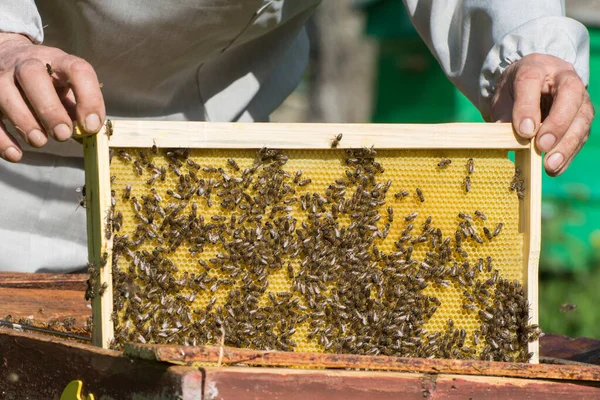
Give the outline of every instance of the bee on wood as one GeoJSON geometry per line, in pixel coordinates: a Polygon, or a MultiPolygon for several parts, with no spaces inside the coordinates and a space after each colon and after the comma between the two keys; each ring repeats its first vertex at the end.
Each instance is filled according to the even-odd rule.
{"type": "Polygon", "coordinates": [[[107,134],[109,137],[113,135],[114,132],[113,127],[112,121],[109,119],[107,119],[106,122],[107,134]]]}
{"type": "Polygon", "coordinates": [[[440,168],[445,168],[451,164],[452,160],[447,158],[445,158],[438,162],[437,166],[440,168]]]}
{"type": "Polygon", "coordinates": [[[468,193],[471,189],[471,180],[470,176],[466,176],[464,180],[464,184],[465,192],[467,192],[468,193]]]}
{"type": "Polygon", "coordinates": [[[108,287],[108,283],[106,282],[104,282],[101,286],[98,294],[101,296],[103,296],[103,295],[107,289],[108,287]]]}
{"type": "Polygon", "coordinates": [[[344,134],[340,133],[332,140],[331,144],[331,148],[337,148],[337,147],[342,139],[343,135],[344,134]]]}

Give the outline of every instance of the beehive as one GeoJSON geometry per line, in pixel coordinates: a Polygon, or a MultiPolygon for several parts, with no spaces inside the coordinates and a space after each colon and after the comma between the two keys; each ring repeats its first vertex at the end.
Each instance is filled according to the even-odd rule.
{"type": "MultiPolygon", "coordinates": [[[[124,146],[118,129],[108,141],[112,151],[107,206],[102,242],[114,247],[110,283],[115,309],[111,317],[116,332],[114,344],[131,341],[190,344],[217,344],[288,351],[357,353],[426,357],[480,358],[494,360],[525,360],[530,358],[528,341],[535,340],[535,330],[530,326],[527,300],[530,237],[523,238],[523,202],[511,188],[516,170],[506,153],[520,144],[496,148],[473,142],[469,147],[488,147],[483,149],[440,148],[399,149],[403,147],[428,147],[417,144],[380,147],[373,137],[374,151],[348,127],[338,149],[324,149],[337,134],[321,135],[321,148],[303,149],[257,141],[237,149],[207,148],[179,142],[176,149],[161,144],[161,135],[145,135],[146,145],[124,146]]],[[[108,264],[108,251],[100,252],[100,264],[108,264]]]]}

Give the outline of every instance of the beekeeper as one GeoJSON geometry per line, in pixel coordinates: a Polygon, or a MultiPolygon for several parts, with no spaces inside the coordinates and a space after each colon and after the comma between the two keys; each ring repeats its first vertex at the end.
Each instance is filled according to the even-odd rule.
{"type": "MultiPolygon", "coordinates": [[[[226,121],[268,121],[269,115],[299,83],[308,60],[308,40],[303,26],[320,1],[314,0],[192,0],[188,1],[90,0],[81,3],[68,0],[0,0],[0,112],[5,123],[0,130],[0,201],[0,271],[73,271],[87,264],[85,211],[77,208],[76,188],[84,182],[82,148],[70,138],[74,119],[89,132],[97,132],[108,115],[113,118],[226,121]]],[[[535,136],[537,147],[546,153],[544,164],[548,173],[555,176],[565,170],[586,140],[594,113],[587,94],[589,45],[588,31],[579,22],[565,17],[561,0],[507,0],[467,1],[405,0],[406,6],[418,31],[437,58],[446,74],[490,121],[512,121],[518,134],[528,138],[535,136]],[[547,98],[553,107],[541,126],[540,97],[547,98]]]]}

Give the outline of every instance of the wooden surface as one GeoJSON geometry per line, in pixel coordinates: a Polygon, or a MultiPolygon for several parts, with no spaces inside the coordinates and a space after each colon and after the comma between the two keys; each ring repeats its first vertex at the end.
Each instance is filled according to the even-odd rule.
{"type": "MultiPolygon", "coordinates": [[[[236,367],[205,367],[171,366],[167,364],[136,359],[127,359],[117,352],[90,346],[49,339],[38,335],[17,333],[0,328],[0,399],[56,399],[69,381],[82,379],[85,393],[92,393],[98,398],[125,399],[201,399],[205,400],[272,399],[298,400],[427,399],[559,399],[600,399],[600,388],[596,382],[532,379],[415,372],[411,373],[393,372],[236,367]]],[[[538,366],[525,364],[526,368],[538,366]]]]}
{"type": "Polygon", "coordinates": [[[84,291],[86,287],[87,274],[51,274],[41,273],[37,274],[12,272],[0,272],[0,288],[44,289],[67,290],[84,291]]]}
{"type": "Polygon", "coordinates": [[[341,371],[325,371],[243,368],[204,368],[205,378],[205,392],[204,400],[272,399],[301,400],[309,399],[350,400],[379,399],[383,400],[464,399],[591,399],[599,399],[600,389],[596,384],[583,384],[571,382],[558,382],[510,378],[484,377],[444,374],[400,373],[341,371]]]}
{"type": "Polygon", "coordinates": [[[126,358],[118,352],[33,334],[18,333],[0,328],[0,399],[39,399],[47,400],[58,399],[62,391],[69,382],[78,379],[83,381],[84,391],[93,393],[96,399],[159,399],[164,400],[187,399],[202,399],[203,373],[196,368],[183,367],[126,358]]]}
{"type": "Polygon", "coordinates": [[[11,315],[13,321],[17,321],[21,318],[27,318],[31,317],[35,322],[41,322],[46,323],[53,319],[63,319],[69,317],[75,317],[78,325],[83,326],[88,317],[92,315],[92,309],[88,307],[89,303],[84,300],[83,290],[65,290],[18,288],[0,288],[0,319],[5,319],[7,315],[11,315]]]}
{"type": "Polygon", "coordinates": [[[375,148],[430,149],[448,148],[497,149],[526,149],[530,147],[529,141],[522,140],[515,135],[511,124],[454,123],[450,124],[315,124],[287,123],[231,123],[176,121],[151,121],[117,120],[112,121],[114,132],[109,141],[110,147],[150,147],[154,144],[161,148],[231,148],[256,149],[265,146],[283,149],[309,149],[330,148],[331,141],[338,133],[344,133],[339,148],[351,147],[355,148],[375,146],[375,148]]]}
{"type": "Polygon", "coordinates": [[[89,263],[93,264],[98,272],[94,287],[95,296],[92,300],[92,309],[94,324],[92,335],[93,344],[107,349],[113,339],[114,329],[111,319],[113,304],[112,277],[112,232],[110,237],[106,237],[107,218],[111,208],[110,169],[108,141],[108,136],[104,130],[99,134],[83,138],[86,191],[86,211],[87,221],[88,255],[89,263]],[[105,283],[106,287],[101,296],[100,287],[105,283]]]}
{"type": "MultiPolygon", "coordinates": [[[[515,164],[521,171],[521,176],[526,185],[524,198],[520,203],[519,211],[520,231],[524,234],[523,243],[523,268],[525,292],[530,305],[529,314],[530,323],[539,324],[538,288],[539,284],[539,261],[541,245],[541,234],[542,156],[533,145],[530,149],[515,151],[515,164]]],[[[535,363],[539,362],[539,341],[528,343],[528,351],[534,353],[530,362],[535,363]]]]}
{"type": "Polygon", "coordinates": [[[316,368],[353,368],[384,371],[463,374],[468,375],[515,377],[587,381],[600,382],[600,368],[595,366],[578,366],[491,362],[472,360],[419,359],[382,356],[370,356],[331,354],[299,353],[242,349],[223,347],[223,358],[220,358],[220,348],[216,346],[189,346],[142,344],[126,344],[125,353],[134,358],[174,363],[215,363],[220,359],[223,365],[240,364],[267,366],[290,366],[316,368]]]}

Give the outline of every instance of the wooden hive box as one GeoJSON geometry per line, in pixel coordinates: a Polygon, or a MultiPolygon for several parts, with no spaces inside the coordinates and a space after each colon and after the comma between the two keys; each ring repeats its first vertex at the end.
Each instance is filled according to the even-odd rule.
{"type": "Polygon", "coordinates": [[[89,261],[96,272],[91,275],[95,344],[102,347],[129,342],[202,345],[217,344],[254,349],[419,357],[478,358],[501,360],[500,349],[511,349],[505,361],[538,361],[538,342],[529,324],[538,324],[538,265],[540,242],[541,158],[530,142],[517,138],[509,124],[374,125],[370,124],[261,124],[141,121],[114,121],[97,135],[84,137],[89,261]],[[516,178],[507,153],[513,151],[520,176],[516,178]],[[521,289],[527,301],[523,305],[514,300],[521,289]],[[513,192],[515,180],[522,179],[525,187],[513,192]],[[331,141],[340,134],[344,135],[334,150],[331,141]],[[525,349],[518,348],[524,336],[530,336],[525,349]]]}

